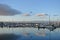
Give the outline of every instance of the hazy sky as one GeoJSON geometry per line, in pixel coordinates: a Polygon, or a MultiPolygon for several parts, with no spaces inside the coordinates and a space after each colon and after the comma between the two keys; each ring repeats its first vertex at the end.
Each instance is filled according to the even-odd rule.
{"type": "MultiPolygon", "coordinates": [[[[25,21],[26,20],[26,21],[28,20],[28,21],[32,21],[33,20],[34,21],[34,20],[41,20],[42,19],[42,20],[48,20],[48,17],[44,17],[42,18],[42,17],[40,18],[40,17],[36,17],[36,16],[34,16],[35,14],[41,14],[41,13],[48,14],[48,15],[57,15],[60,16],[60,0],[0,0],[0,4],[5,4],[11,7],[11,8],[18,10],[18,11],[22,12],[22,14],[16,15],[15,16],[4,16],[4,15],[0,15],[0,19],[1,19],[0,21],[2,21],[3,20],[4,21],[4,20],[8,20],[9,21],[9,20],[14,20],[17,21],[17,20],[20,21],[21,20],[22,21],[22,20],[25,21]],[[25,16],[22,16],[22,14],[27,13],[31,14],[33,16],[25,17],[25,16]],[[32,11],[32,13],[29,12],[32,11]],[[43,19],[43,18],[45,18],[43,19]]],[[[53,20],[53,18],[56,19],[56,18],[51,16],[51,20],[53,20]]]]}

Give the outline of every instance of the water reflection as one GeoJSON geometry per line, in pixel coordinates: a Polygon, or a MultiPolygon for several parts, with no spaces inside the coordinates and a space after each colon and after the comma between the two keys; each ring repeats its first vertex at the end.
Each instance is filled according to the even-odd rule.
{"type": "Polygon", "coordinates": [[[12,33],[20,36],[19,37],[17,40],[60,40],[59,36],[60,38],[60,28],[55,29],[54,31],[50,31],[47,29],[42,29],[38,30],[37,28],[23,28],[19,27],[21,28],[0,28],[0,34],[5,33],[10,33],[8,34],[12,33]]]}

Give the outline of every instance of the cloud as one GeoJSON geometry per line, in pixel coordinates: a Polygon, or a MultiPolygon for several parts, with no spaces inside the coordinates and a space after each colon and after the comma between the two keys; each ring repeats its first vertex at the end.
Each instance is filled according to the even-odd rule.
{"type": "Polygon", "coordinates": [[[21,13],[21,12],[8,6],[9,5],[1,4],[0,5],[0,15],[3,16],[11,16],[16,15],[21,13]]]}
{"type": "Polygon", "coordinates": [[[26,13],[24,14],[22,15],[24,16],[30,16],[30,14],[26,13]]]}
{"type": "Polygon", "coordinates": [[[36,14],[36,16],[47,16],[47,14],[41,13],[40,14],[36,14]]]}

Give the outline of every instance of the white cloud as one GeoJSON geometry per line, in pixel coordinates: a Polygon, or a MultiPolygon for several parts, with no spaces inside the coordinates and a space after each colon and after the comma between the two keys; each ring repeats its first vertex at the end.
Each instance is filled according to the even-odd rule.
{"type": "Polygon", "coordinates": [[[24,14],[22,15],[24,16],[30,16],[30,14],[26,13],[24,14]]]}
{"type": "Polygon", "coordinates": [[[47,14],[43,13],[39,13],[34,16],[47,16],[47,14]]]}

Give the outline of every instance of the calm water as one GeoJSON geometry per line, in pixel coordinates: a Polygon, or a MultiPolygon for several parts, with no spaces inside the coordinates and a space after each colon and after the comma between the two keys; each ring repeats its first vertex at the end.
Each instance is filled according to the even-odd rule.
{"type": "Polygon", "coordinates": [[[19,37],[17,40],[60,40],[60,28],[55,29],[55,30],[50,32],[48,29],[42,29],[38,30],[37,28],[0,28],[0,34],[3,33],[13,33],[20,36],[19,37]]]}

